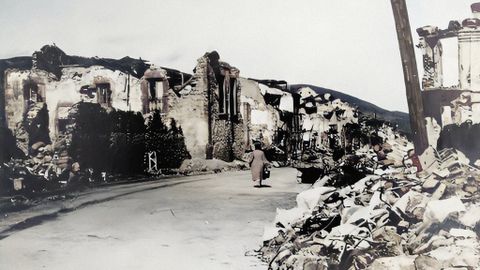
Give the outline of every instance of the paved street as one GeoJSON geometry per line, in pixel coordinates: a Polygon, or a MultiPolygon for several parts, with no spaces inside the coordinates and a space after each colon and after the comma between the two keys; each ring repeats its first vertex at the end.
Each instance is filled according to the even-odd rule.
{"type": "Polygon", "coordinates": [[[113,193],[110,199],[93,200],[94,194],[82,198],[87,202],[90,196],[93,202],[76,210],[47,219],[37,225],[14,231],[0,241],[0,269],[175,269],[266,269],[266,265],[253,256],[243,256],[247,251],[258,249],[265,225],[273,220],[276,207],[289,208],[295,206],[295,195],[308,186],[295,183],[296,170],[289,168],[273,169],[269,188],[254,188],[248,171],[167,179],[146,183],[111,187],[102,191],[103,196],[113,193]]]}

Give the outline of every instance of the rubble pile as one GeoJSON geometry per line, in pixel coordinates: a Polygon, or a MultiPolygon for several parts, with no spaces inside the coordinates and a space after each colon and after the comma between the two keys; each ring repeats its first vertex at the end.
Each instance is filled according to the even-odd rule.
{"type": "Polygon", "coordinates": [[[187,159],[182,162],[182,164],[178,170],[179,173],[185,175],[189,175],[201,173],[218,173],[226,171],[244,170],[248,168],[246,162],[236,160],[232,162],[226,162],[222,160],[214,159],[208,160],[196,158],[191,159],[187,159]]]}
{"type": "Polygon", "coordinates": [[[33,157],[26,161],[32,166],[28,168],[35,174],[43,176],[48,179],[54,174],[59,175],[62,170],[66,168],[69,159],[68,155],[66,151],[62,151],[59,155],[54,153],[52,144],[46,145],[42,142],[38,142],[31,147],[33,157]]]}
{"type": "Polygon", "coordinates": [[[369,174],[373,173],[375,169],[387,166],[403,166],[403,158],[407,152],[413,148],[413,144],[390,123],[365,116],[360,119],[358,124],[348,124],[343,127],[343,136],[338,136],[337,132],[328,137],[325,142],[317,147],[303,148],[301,159],[292,161],[292,166],[299,170],[298,182],[309,183],[313,183],[318,179],[324,176],[329,176],[330,180],[327,184],[337,187],[342,187],[348,184],[352,184],[369,174]]]}
{"type": "Polygon", "coordinates": [[[40,192],[57,188],[61,185],[61,181],[66,183],[68,176],[64,175],[71,162],[67,149],[71,136],[65,135],[59,136],[53,144],[49,138],[48,121],[48,112],[44,103],[40,102],[29,105],[29,109],[25,115],[23,121],[17,123],[17,128],[15,131],[17,149],[23,153],[22,156],[11,157],[13,158],[4,164],[6,175],[6,179],[9,179],[9,189],[15,193],[21,193],[25,194],[30,193],[40,192]]]}
{"type": "MultiPolygon", "coordinates": [[[[340,188],[326,186],[325,177],[317,181],[311,188],[297,195],[297,207],[289,210],[278,209],[274,224],[265,228],[264,243],[260,251],[263,259],[268,262],[270,269],[480,269],[480,193],[478,187],[480,180],[480,170],[469,165],[470,161],[459,151],[447,149],[437,152],[431,148],[420,157],[424,170],[414,167],[411,159],[403,159],[404,166],[397,166],[393,164],[376,168],[373,173],[353,184],[340,188]]],[[[400,148],[394,146],[390,155],[391,159],[400,148]]],[[[399,163],[398,157],[392,161],[399,163]]]]}
{"type": "MultiPolygon", "coordinates": [[[[385,142],[398,140],[403,136],[399,131],[398,126],[381,119],[377,119],[376,115],[363,114],[357,106],[335,97],[328,93],[319,94],[309,87],[302,87],[298,91],[301,97],[299,114],[301,115],[302,137],[302,147],[297,160],[292,161],[292,166],[298,169],[302,174],[317,170],[320,175],[332,174],[332,169],[339,168],[355,171],[355,167],[363,167],[362,170],[371,165],[369,160],[364,159],[362,154],[358,155],[358,151],[364,149],[368,152],[371,146],[375,146],[374,150],[383,165],[393,164],[392,160],[380,155],[390,152],[394,149],[391,144],[381,145],[385,142]]],[[[302,179],[302,182],[310,183],[317,179],[302,179]]],[[[352,177],[356,180],[346,182],[354,182],[360,178],[352,177]]]]}
{"type": "Polygon", "coordinates": [[[67,176],[61,177],[62,175],[71,163],[71,159],[68,154],[65,143],[63,143],[63,140],[59,140],[56,144],[46,144],[42,142],[34,143],[30,148],[30,155],[25,159],[13,159],[5,164],[8,174],[8,178],[13,180],[13,189],[16,191],[24,190],[22,191],[38,192],[46,190],[50,190],[58,187],[62,184],[63,180],[67,180],[67,176]]]}

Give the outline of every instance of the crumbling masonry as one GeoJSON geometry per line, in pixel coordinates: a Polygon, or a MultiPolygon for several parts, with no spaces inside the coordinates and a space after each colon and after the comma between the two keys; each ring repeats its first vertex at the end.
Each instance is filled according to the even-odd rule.
{"type": "Polygon", "coordinates": [[[427,26],[417,29],[420,40],[418,47],[422,50],[424,71],[422,82],[423,89],[422,93],[425,121],[426,119],[428,141],[431,147],[441,149],[448,147],[453,147],[462,151],[473,161],[479,158],[480,145],[475,144],[480,131],[478,127],[480,123],[480,63],[479,59],[480,55],[480,2],[470,5],[474,17],[465,19],[461,22],[451,20],[446,29],[441,29],[435,26],[427,26]],[[442,59],[445,57],[442,45],[444,39],[456,39],[458,43],[458,84],[450,86],[444,85],[443,74],[445,70],[442,59]]]}

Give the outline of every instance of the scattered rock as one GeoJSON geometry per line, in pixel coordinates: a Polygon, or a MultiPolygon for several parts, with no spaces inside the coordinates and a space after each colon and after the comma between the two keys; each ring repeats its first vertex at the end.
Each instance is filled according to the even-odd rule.
{"type": "Polygon", "coordinates": [[[442,264],[435,259],[429,256],[424,255],[420,255],[414,260],[415,268],[417,270],[427,270],[440,269],[442,268],[442,264]]]}
{"type": "Polygon", "coordinates": [[[480,170],[468,165],[468,160],[458,151],[447,149],[425,156],[423,163],[427,168],[420,173],[393,166],[374,171],[376,175],[369,175],[353,184],[341,187],[330,187],[328,181],[319,180],[321,184],[315,183],[311,189],[297,195],[297,207],[289,210],[277,210],[276,222],[279,233],[275,236],[274,228],[269,228],[270,239],[264,238],[264,245],[260,252],[265,260],[270,263],[271,269],[408,269],[416,270],[425,269],[447,269],[451,267],[458,269],[480,269],[480,191],[477,187],[480,176],[480,170]]]}

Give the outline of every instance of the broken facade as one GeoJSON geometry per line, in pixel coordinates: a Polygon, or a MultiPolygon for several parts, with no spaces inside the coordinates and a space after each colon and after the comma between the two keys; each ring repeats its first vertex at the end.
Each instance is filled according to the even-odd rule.
{"type": "Polygon", "coordinates": [[[351,144],[346,137],[346,128],[347,124],[359,124],[359,114],[357,108],[339,99],[335,98],[330,94],[318,94],[309,87],[304,87],[297,90],[301,96],[301,102],[299,112],[301,116],[302,126],[302,136],[304,144],[313,148],[319,149],[332,148],[331,145],[337,145],[342,148],[346,148],[347,144],[351,144]]]}
{"type": "MultiPolygon", "coordinates": [[[[451,21],[446,29],[441,29],[435,26],[426,26],[416,30],[421,39],[418,47],[423,51],[423,61],[424,73],[422,81],[423,90],[422,95],[423,99],[424,115],[426,119],[428,141],[431,146],[441,149],[447,147],[452,147],[464,150],[469,148],[476,153],[480,148],[470,144],[470,141],[463,140],[464,136],[471,137],[479,136],[476,129],[471,127],[480,123],[480,63],[478,59],[480,55],[480,3],[471,4],[473,16],[462,21],[451,21]],[[445,57],[441,41],[446,39],[456,39],[458,43],[458,84],[451,86],[444,85],[443,75],[445,68],[441,60],[445,57]],[[467,129],[471,131],[465,133],[467,129]]],[[[471,157],[470,150],[465,153],[471,157]]]]}
{"type": "Polygon", "coordinates": [[[199,59],[195,71],[193,79],[188,84],[190,90],[181,90],[182,96],[177,100],[183,104],[175,105],[175,100],[171,104],[171,111],[170,116],[176,119],[182,126],[186,139],[187,146],[190,145],[192,157],[205,158],[215,158],[227,161],[244,158],[244,153],[251,150],[254,142],[260,142],[264,147],[280,151],[284,158],[290,157],[295,151],[295,143],[294,134],[298,134],[298,104],[299,97],[289,92],[287,83],[283,82],[249,79],[240,77],[238,69],[226,63],[221,61],[217,52],[210,52],[199,59]],[[183,100],[189,96],[193,97],[188,101],[183,100]],[[192,137],[188,135],[191,129],[192,137]]]}
{"type": "MultiPolygon", "coordinates": [[[[126,57],[119,60],[100,58],[86,58],[67,55],[56,46],[45,46],[39,51],[34,53],[31,58],[25,57],[19,61],[15,58],[0,61],[1,67],[5,104],[3,113],[5,130],[10,130],[16,141],[17,148],[22,151],[23,155],[9,155],[16,159],[16,165],[24,164],[34,174],[46,179],[56,178],[72,165],[74,161],[69,155],[68,147],[71,143],[71,130],[78,104],[97,104],[106,112],[118,111],[142,113],[146,120],[151,113],[158,111],[166,117],[168,113],[168,97],[178,95],[175,90],[192,76],[172,69],[167,70],[148,64],[144,61],[126,57]],[[19,160],[26,157],[24,161],[19,160]]],[[[109,149],[108,141],[103,147],[109,149]]],[[[131,137],[133,134],[124,134],[131,137]]]]}
{"type": "MultiPolygon", "coordinates": [[[[38,141],[30,141],[24,129],[26,119],[35,119],[38,110],[44,107],[48,113],[46,118],[45,135],[54,142],[66,133],[72,107],[79,102],[95,103],[100,105],[108,111],[114,110],[140,112],[147,117],[151,112],[158,110],[164,120],[174,119],[182,128],[188,150],[193,158],[214,158],[230,161],[243,158],[245,151],[250,148],[252,140],[265,139],[265,145],[271,145],[280,123],[267,127],[262,123],[256,123],[256,103],[261,102],[264,110],[267,105],[256,82],[239,77],[239,70],[220,60],[218,53],[214,52],[208,53],[199,59],[193,76],[185,73],[170,69],[157,67],[140,60],[125,58],[118,60],[69,56],[55,46],[45,46],[30,59],[31,66],[9,65],[4,72],[6,127],[12,131],[17,138],[18,146],[28,155],[30,146],[38,141]],[[253,103],[245,100],[253,97],[253,103]],[[246,96],[241,94],[244,86],[246,96]]],[[[278,114],[272,106],[266,121],[270,121],[274,114],[278,114]]]]}
{"type": "MultiPolygon", "coordinates": [[[[52,143],[53,150],[65,164],[73,162],[64,146],[70,143],[67,134],[75,112],[75,104],[83,103],[98,104],[107,112],[137,112],[148,120],[153,112],[159,112],[163,122],[169,124],[173,119],[180,127],[190,157],[196,159],[244,160],[245,153],[250,151],[254,142],[261,142],[270,160],[279,161],[280,166],[290,164],[301,157],[306,149],[319,150],[317,154],[322,156],[334,147],[341,149],[362,147],[360,141],[348,134],[353,127],[357,128],[359,123],[357,108],[327,94],[318,95],[314,90],[306,87],[292,93],[286,81],[246,79],[241,77],[238,69],[221,60],[217,52],[209,52],[198,59],[193,75],[171,69],[154,66],[143,60],[126,57],[118,60],[103,58],[86,58],[68,55],[55,46],[45,46],[31,57],[18,62],[8,59],[0,63],[6,67],[4,73],[6,125],[13,133],[21,150],[27,155],[38,155],[37,150],[32,151],[32,145],[41,142],[48,146],[52,143]],[[63,146],[58,153],[57,147],[63,146]]],[[[124,138],[123,134],[115,134],[119,138],[124,138]]]]}
{"type": "Polygon", "coordinates": [[[249,116],[251,120],[247,129],[252,142],[255,141],[260,142],[268,148],[267,155],[269,159],[285,162],[290,159],[295,159],[300,142],[299,138],[300,134],[299,109],[299,102],[300,98],[298,94],[289,92],[289,85],[285,81],[267,80],[253,80],[253,87],[250,92],[241,94],[245,101],[244,106],[246,111],[250,110],[249,116]]]}
{"type": "Polygon", "coordinates": [[[401,142],[406,145],[401,147],[414,147],[407,144],[408,140],[396,125],[382,119],[360,112],[357,106],[344,101],[327,92],[319,94],[310,87],[305,86],[298,89],[297,91],[301,97],[299,108],[301,134],[298,158],[292,162],[293,167],[298,168],[297,182],[312,183],[323,176],[338,172],[337,182],[355,182],[371,170],[363,164],[362,158],[355,153],[363,149],[367,151],[371,148],[377,155],[378,160],[383,164],[398,163],[390,156],[395,155],[396,160],[401,159],[401,153],[392,153],[392,145],[401,142]]]}
{"type": "MultiPolygon", "coordinates": [[[[78,102],[97,103],[108,110],[113,109],[125,111],[135,111],[147,114],[157,109],[164,113],[169,109],[166,105],[169,86],[167,71],[144,63],[143,72],[136,73],[123,69],[121,63],[116,63],[117,67],[106,64],[99,60],[92,64],[78,61],[73,64],[63,65],[59,64],[57,74],[47,70],[40,69],[35,65],[30,69],[9,68],[5,72],[5,106],[7,127],[15,132],[19,125],[27,115],[32,106],[45,104],[48,109],[49,127],[50,138],[54,138],[65,132],[65,121],[68,116],[69,109],[78,102]]],[[[57,47],[47,46],[40,51],[35,53],[33,59],[37,59],[48,51],[57,50],[64,55],[57,47]]]]}
{"type": "Polygon", "coordinates": [[[187,146],[193,158],[216,158],[227,161],[241,158],[245,150],[242,116],[240,112],[240,91],[241,87],[238,82],[239,70],[220,60],[218,52],[211,52],[198,59],[192,80],[183,85],[179,96],[170,95],[169,102],[169,111],[166,116],[173,118],[181,125],[186,139],[187,146]]]}

